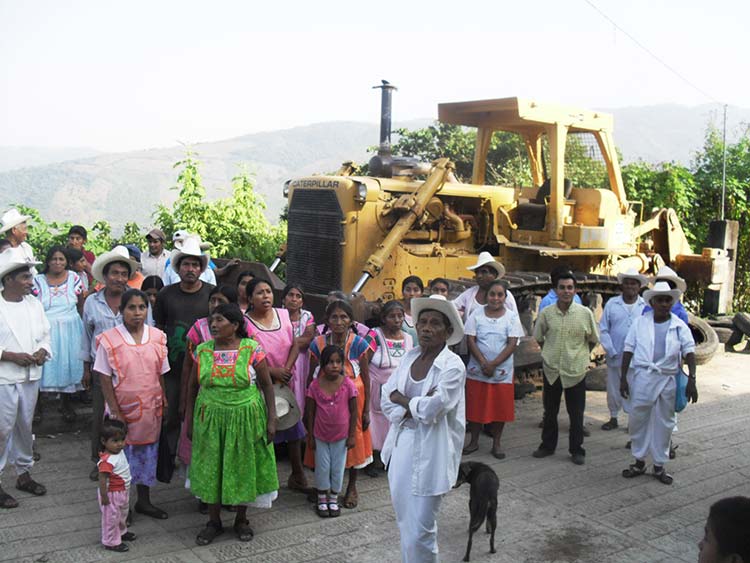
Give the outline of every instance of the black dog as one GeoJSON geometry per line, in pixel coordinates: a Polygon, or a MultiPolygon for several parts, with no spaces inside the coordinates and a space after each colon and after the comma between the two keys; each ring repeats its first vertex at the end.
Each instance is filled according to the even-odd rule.
{"type": "Polygon", "coordinates": [[[458,476],[455,489],[465,482],[470,483],[470,498],[469,502],[470,516],[469,538],[466,553],[463,561],[469,561],[472,544],[472,534],[479,529],[486,518],[486,532],[491,534],[490,539],[490,553],[496,553],[494,542],[497,519],[496,515],[497,507],[497,498],[499,486],[499,480],[495,472],[488,466],[482,463],[474,462],[464,462],[460,464],[458,476]]]}

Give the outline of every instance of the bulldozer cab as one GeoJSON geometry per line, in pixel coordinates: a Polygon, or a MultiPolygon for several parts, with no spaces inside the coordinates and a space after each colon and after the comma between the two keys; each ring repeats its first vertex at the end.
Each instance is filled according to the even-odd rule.
{"type": "Polygon", "coordinates": [[[514,222],[510,242],[555,246],[579,247],[581,237],[566,233],[566,225],[578,224],[588,227],[602,227],[607,218],[614,220],[627,214],[629,207],[624,189],[612,134],[613,117],[609,114],[513,97],[500,99],[439,104],[438,118],[443,123],[477,128],[477,136],[471,184],[485,185],[488,153],[492,136],[497,131],[515,133],[522,139],[526,149],[534,188],[522,190],[513,216],[514,222]],[[594,139],[607,173],[611,193],[584,193],[578,206],[570,197],[573,186],[565,177],[565,155],[568,134],[587,133],[594,139]],[[549,176],[546,170],[543,149],[545,139],[549,152],[549,176]]]}

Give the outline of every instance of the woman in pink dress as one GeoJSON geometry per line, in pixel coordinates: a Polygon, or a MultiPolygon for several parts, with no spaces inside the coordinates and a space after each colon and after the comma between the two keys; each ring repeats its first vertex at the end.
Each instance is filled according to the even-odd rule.
{"type": "MultiPolygon", "coordinates": [[[[249,336],[258,342],[265,351],[271,377],[274,383],[289,386],[297,397],[295,386],[297,383],[294,371],[299,351],[296,343],[293,323],[287,310],[273,307],[273,289],[269,282],[261,278],[254,278],[247,284],[246,291],[249,301],[247,316],[250,320],[249,336]]],[[[276,432],[274,443],[287,443],[292,472],[288,481],[288,488],[306,493],[310,491],[302,464],[301,442],[306,434],[302,420],[289,429],[276,432]]]]}
{"type": "Polygon", "coordinates": [[[381,406],[381,390],[399,364],[405,353],[414,347],[412,336],[401,328],[404,321],[404,308],[402,302],[394,300],[386,303],[383,307],[380,314],[380,326],[375,329],[377,348],[369,363],[370,385],[370,428],[374,459],[372,463],[365,469],[365,473],[372,477],[378,476],[379,471],[384,468],[379,455],[389,429],[389,421],[382,411],[381,406]]]}
{"type": "Polygon", "coordinates": [[[304,292],[299,284],[287,284],[282,294],[283,307],[288,311],[294,330],[294,334],[299,353],[294,370],[294,383],[293,387],[296,399],[302,415],[304,415],[304,406],[306,402],[306,378],[309,371],[309,355],[308,351],[310,343],[316,334],[314,318],[311,312],[302,308],[304,304],[304,292]]]}

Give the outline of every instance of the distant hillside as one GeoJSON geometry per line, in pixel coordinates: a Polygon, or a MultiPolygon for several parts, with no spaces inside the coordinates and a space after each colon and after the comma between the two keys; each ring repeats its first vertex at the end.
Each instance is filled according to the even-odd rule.
{"type": "MultiPolygon", "coordinates": [[[[67,150],[0,147],[0,209],[17,201],[38,208],[48,219],[78,221],[89,224],[100,219],[108,219],[116,229],[129,220],[147,226],[156,202],[170,203],[177,195],[172,189],[178,176],[172,165],[184,156],[185,148],[175,147],[114,154],[104,153],[91,155],[89,149],[67,150]]],[[[297,176],[335,171],[344,160],[367,161],[367,148],[377,144],[379,127],[375,124],[352,122],[328,122],[284,130],[257,133],[216,142],[196,144],[192,147],[203,164],[202,175],[210,198],[227,194],[238,164],[246,163],[256,175],[256,189],[266,197],[268,217],[274,221],[284,206],[282,187],[286,180],[297,176]]],[[[674,161],[689,164],[694,154],[703,144],[707,124],[721,125],[721,106],[688,107],[665,105],[659,106],[606,110],[615,114],[615,140],[626,162],[641,159],[651,162],[674,161]]],[[[730,108],[729,129],[734,139],[742,124],[750,122],[750,109],[730,108]]],[[[432,121],[424,118],[394,125],[414,129],[428,125],[432,121]]]]}

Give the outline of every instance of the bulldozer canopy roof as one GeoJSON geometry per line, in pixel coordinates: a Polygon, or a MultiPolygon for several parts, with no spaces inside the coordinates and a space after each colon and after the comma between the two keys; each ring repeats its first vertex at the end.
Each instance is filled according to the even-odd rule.
{"type": "Polygon", "coordinates": [[[438,104],[438,121],[450,124],[512,132],[523,134],[544,133],[548,126],[557,124],[569,127],[569,132],[582,132],[611,131],[613,127],[613,118],[610,114],[554,104],[537,102],[533,100],[514,97],[507,98],[438,104]]]}

